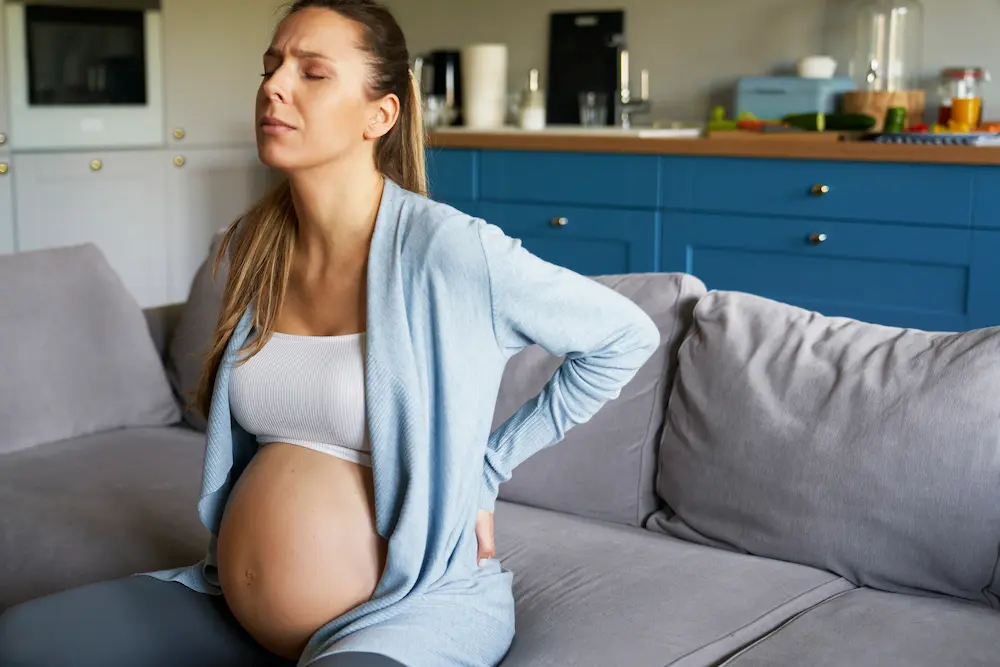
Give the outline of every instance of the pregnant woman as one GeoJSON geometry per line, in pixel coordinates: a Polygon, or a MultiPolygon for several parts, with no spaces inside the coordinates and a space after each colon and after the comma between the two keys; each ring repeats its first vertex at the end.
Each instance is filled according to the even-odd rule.
{"type": "Polygon", "coordinates": [[[263,59],[263,76],[256,102],[259,159],[285,175],[282,184],[227,230],[216,262],[228,268],[222,306],[196,402],[209,419],[199,515],[211,535],[203,561],[180,569],[139,574],[65,591],[15,607],[0,617],[0,667],[241,667],[307,665],[322,667],[491,667],[500,663],[515,635],[511,575],[492,555],[492,513],[499,486],[526,457],[562,439],[567,429],[586,421],[621,389],[654,351],[660,337],[651,320],[630,300],[588,278],[538,259],[500,229],[426,197],[420,106],[403,34],[388,10],[370,0],[299,0],[282,20],[263,59]],[[504,365],[514,353],[533,343],[565,359],[541,392],[491,433],[493,412],[504,365]]]}

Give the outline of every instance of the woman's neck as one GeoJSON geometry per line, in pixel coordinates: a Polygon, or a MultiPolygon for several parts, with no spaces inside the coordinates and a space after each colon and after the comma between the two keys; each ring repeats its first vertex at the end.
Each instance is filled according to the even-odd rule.
{"type": "Polygon", "coordinates": [[[293,202],[298,220],[297,251],[307,264],[314,266],[328,266],[356,260],[359,252],[365,259],[379,208],[385,181],[371,161],[361,166],[357,164],[330,164],[307,172],[290,175],[289,180],[293,202]]]}

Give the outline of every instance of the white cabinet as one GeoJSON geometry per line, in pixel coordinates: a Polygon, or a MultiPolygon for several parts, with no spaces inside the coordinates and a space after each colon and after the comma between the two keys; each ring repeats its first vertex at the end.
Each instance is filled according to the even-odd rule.
{"type": "Polygon", "coordinates": [[[142,308],[167,303],[166,202],[167,155],[160,151],[95,151],[87,153],[18,154],[10,173],[13,177],[16,233],[19,252],[89,243],[95,243],[142,308]]]}
{"type": "Polygon", "coordinates": [[[262,70],[262,57],[270,42],[273,30],[282,15],[284,3],[274,0],[161,0],[164,53],[164,73],[167,143],[175,149],[185,149],[190,146],[252,145],[255,140],[253,123],[255,98],[262,70]]]}
{"type": "Polygon", "coordinates": [[[14,226],[14,216],[12,194],[12,165],[10,156],[0,151],[0,255],[10,253],[15,250],[14,226]]]}
{"type": "Polygon", "coordinates": [[[6,45],[5,41],[6,33],[4,23],[4,11],[3,2],[0,0],[0,153],[7,144],[7,140],[9,133],[9,107],[10,103],[9,96],[9,89],[7,77],[6,50],[6,45]]]}
{"type": "Polygon", "coordinates": [[[255,148],[236,148],[197,149],[173,152],[170,156],[170,172],[167,177],[168,207],[167,243],[168,297],[170,301],[182,301],[187,299],[192,279],[206,257],[214,234],[238,218],[277,182],[278,176],[260,163],[255,148]]]}

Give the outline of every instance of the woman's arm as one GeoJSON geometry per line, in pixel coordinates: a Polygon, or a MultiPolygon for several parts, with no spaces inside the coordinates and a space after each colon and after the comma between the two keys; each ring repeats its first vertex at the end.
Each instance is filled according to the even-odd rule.
{"type": "Polygon", "coordinates": [[[615,398],[657,348],[659,341],[659,330],[648,315],[630,299],[591,279],[540,259],[523,248],[519,239],[506,236],[497,226],[481,222],[479,231],[488,269],[495,341],[507,357],[534,343],[554,355],[566,358],[539,394],[527,402],[491,434],[486,450],[483,487],[478,508],[493,512],[499,484],[509,479],[514,468],[533,454],[561,440],[571,427],[587,422],[607,401],[615,398]]]}

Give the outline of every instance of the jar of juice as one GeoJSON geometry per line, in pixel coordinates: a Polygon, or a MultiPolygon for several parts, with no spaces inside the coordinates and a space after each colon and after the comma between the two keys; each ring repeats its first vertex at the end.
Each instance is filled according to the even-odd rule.
{"type": "Polygon", "coordinates": [[[940,77],[940,92],[941,102],[938,115],[938,124],[964,131],[973,131],[982,124],[982,85],[990,80],[989,72],[980,67],[954,67],[942,70],[940,77]]]}

